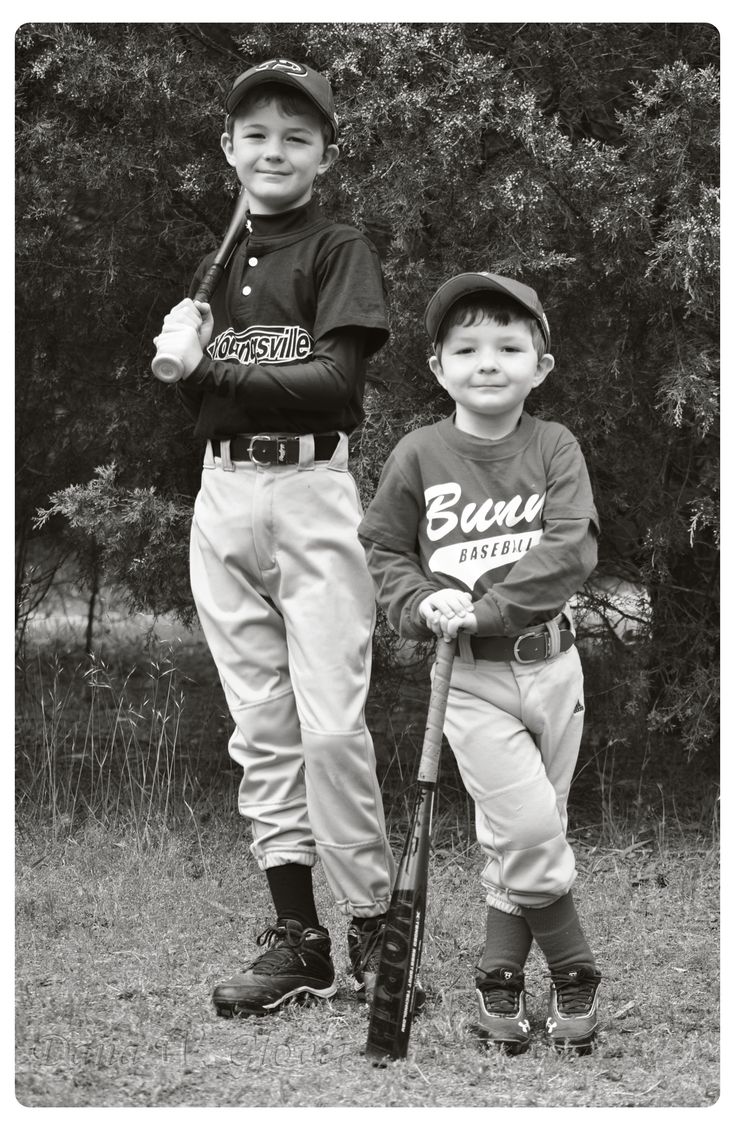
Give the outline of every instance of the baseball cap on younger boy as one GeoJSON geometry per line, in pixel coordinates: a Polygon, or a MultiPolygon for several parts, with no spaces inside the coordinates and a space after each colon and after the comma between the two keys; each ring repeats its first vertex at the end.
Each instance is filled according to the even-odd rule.
{"type": "Polygon", "coordinates": [[[469,272],[455,276],[440,286],[427,305],[424,317],[425,326],[432,343],[435,343],[443,320],[451,307],[460,299],[470,294],[488,290],[498,292],[511,298],[527,310],[539,322],[547,352],[550,348],[550,331],[547,319],[535,290],[516,280],[487,272],[469,272]]]}
{"type": "Polygon", "coordinates": [[[233,113],[246,94],[259,85],[274,82],[293,87],[310,100],[327,120],[333,131],[333,142],[337,139],[338,123],[332,90],[329,81],[322,75],[305,65],[281,58],[274,58],[253,67],[242,73],[235,81],[225,103],[225,108],[228,115],[233,113]]]}

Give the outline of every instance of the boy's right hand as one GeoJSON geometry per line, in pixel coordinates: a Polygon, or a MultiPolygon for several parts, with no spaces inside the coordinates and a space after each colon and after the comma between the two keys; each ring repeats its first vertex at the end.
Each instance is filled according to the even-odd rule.
{"type": "Polygon", "coordinates": [[[472,634],[477,633],[477,623],[474,613],[474,605],[470,595],[466,591],[447,588],[434,593],[427,597],[420,603],[418,611],[434,634],[447,640],[455,639],[459,631],[466,631],[472,634]]]}

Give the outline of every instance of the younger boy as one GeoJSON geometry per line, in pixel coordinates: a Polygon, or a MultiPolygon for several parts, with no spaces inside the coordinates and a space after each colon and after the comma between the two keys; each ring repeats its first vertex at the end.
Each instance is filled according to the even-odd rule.
{"type": "MultiPolygon", "coordinates": [[[[249,198],[253,236],[236,250],[210,306],[186,299],[173,308],[156,343],[183,361],[185,375],[177,389],[206,448],[191,537],[191,582],[198,614],[236,725],[228,751],[243,769],[238,808],[253,823],[252,851],[269,884],[277,922],[258,939],[268,947],[240,973],[214,988],[213,1001],[219,1015],[270,1014],[292,999],[331,997],[337,992],[328,931],[319,923],[312,886],[312,868],[319,857],[341,913],[350,920],[347,938],[355,990],[364,998],[396,869],[387,836],[371,738],[364,720],[374,622],[374,593],[356,531],[362,514],[356,486],[348,470],[348,435],[363,418],[362,398],[367,360],[388,338],[381,271],[375,248],[358,230],[325,219],[313,195],[314,183],[338,158],[336,116],[330,83],[310,67],[274,58],[239,75],[227,99],[222,148],[249,198]]],[[[208,266],[209,258],[198,268],[191,294],[208,266]]]]}
{"type": "Polygon", "coordinates": [[[516,1053],[529,1046],[529,1027],[525,1005],[524,967],[534,938],[550,964],[551,986],[546,1032],[553,1044],[589,1048],[596,1032],[599,972],[577,916],[571,892],[576,873],[573,853],[567,841],[567,799],[583,728],[583,679],[567,603],[595,567],[598,519],[582,454],[574,437],[560,424],[537,420],[524,412],[525,400],[554,367],[548,324],[535,291],[517,281],[484,271],[454,277],[440,287],[426,308],[425,324],[434,349],[429,368],[455,403],[454,416],[404,436],[387,460],[376,495],[359,529],[379,598],[393,627],[405,638],[459,638],[444,725],[464,782],[475,802],[477,835],[487,860],[482,876],[487,905],[486,940],[475,977],[481,1027],[488,1040],[516,1053]]]}

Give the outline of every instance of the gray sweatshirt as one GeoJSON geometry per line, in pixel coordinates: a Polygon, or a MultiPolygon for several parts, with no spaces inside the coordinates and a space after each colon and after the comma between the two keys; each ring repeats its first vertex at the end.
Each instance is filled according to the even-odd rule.
{"type": "Polygon", "coordinates": [[[423,598],[443,588],[456,588],[471,593],[480,636],[513,636],[558,614],[596,566],[599,521],[583,456],[575,437],[561,424],[538,420],[524,412],[515,431],[497,442],[481,439],[457,430],[451,417],[410,433],[401,440],[386,461],[375,497],[368,508],[358,531],[377,590],[378,599],[393,627],[406,639],[429,638],[433,635],[417,612],[423,598]]]}

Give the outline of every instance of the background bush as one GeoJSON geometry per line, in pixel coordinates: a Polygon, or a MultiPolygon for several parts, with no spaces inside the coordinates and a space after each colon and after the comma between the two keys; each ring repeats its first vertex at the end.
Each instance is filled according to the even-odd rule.
{"type": "MultiPolygon", "coordinates": [[[[333,82],[342,124],[342,159],[318,188],[327,213],[367,230],[380,249],[390,298],[392,337],[371,368],[366,423],[355,449],[354,469],[367,502],[385,457],[401,434],[448,411],[445,397],[428,373],[421,311],[440,280],[462,269],[488,269],[521,277],[540,291],[550,320],[557,369],[532,400],[532,412],[563,421],[580,438],[602,518],[599,578],[622,578],[650,596],[650,627],[626,648],[612,632],[593,651],[588,682],[599,735],[622,741],[641,758],[657,747],[670,757],[715,756],[718,696],[718,320],[719,46],[717,30],[707,24],[101,24],[25,24],[17,34],[16,611],[20,646],[28,616],[69,559],[94,594],[102,579],[121,585],[131,608],[192,618],[186,558],[189,517],[202,453],[171,390],[150,378],[151,343],[164,313],[186,292],[193,268],[225,229],[237,187],[219,149],[224,96],[236,74],[268,56],[292,57],[322,69],[333,82]]],[[[378,641],[379,673],[395,669],[394,641],[383,625],[378,641]]]]}

